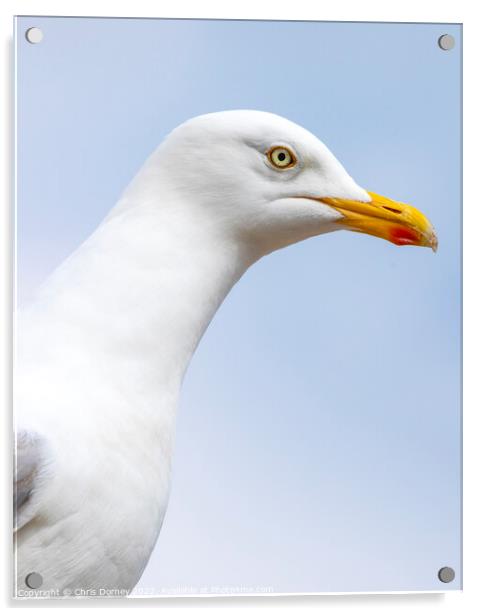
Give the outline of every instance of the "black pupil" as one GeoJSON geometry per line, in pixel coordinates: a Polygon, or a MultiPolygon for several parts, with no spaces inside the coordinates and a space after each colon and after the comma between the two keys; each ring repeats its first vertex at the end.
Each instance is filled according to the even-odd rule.
{"type": "Polygon", "coordinates": [[[286,158],[286,154],[282,152],[281,151],[278,155],[278,160],[280,161],[284,161],[286,158]]]}

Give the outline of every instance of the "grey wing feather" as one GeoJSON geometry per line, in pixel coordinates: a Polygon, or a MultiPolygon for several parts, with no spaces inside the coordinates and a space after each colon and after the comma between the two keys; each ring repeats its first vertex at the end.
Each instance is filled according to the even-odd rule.
{"type": "Polygon", "coordinates": [[[14,454],[14,483],[13,487],[14,523],[14,528],[16,532],[34,517],[41,499],[41,493],[51,474],[51,457],[46,439],[35,432],[21,429],[16,436],[16,445],[14,454]]]}

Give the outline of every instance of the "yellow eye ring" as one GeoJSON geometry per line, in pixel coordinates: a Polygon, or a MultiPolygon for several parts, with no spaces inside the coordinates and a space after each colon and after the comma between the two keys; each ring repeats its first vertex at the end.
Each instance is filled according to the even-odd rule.
{"type": "Polygon", "coordinates": [[[297,163],[297,159],[291,150],[286,147],[282,146],[274,146],[267,151],[267,156],[271,164],[275,167],[279,169],[286,169],[292,167],[297,163]]]}

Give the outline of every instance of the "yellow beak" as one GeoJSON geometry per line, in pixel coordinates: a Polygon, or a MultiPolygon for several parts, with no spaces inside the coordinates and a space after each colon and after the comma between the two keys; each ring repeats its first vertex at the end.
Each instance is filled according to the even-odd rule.
{"type": "Polygon", "coordinates": [[[369,192],[372,201],[366,202],[335,198],[320,198],[320,200],[340,212],[344,217],[337,222],[344,227],[351,230],[379,237],[398,245],[413,245],[430,247],[435,252],[438,246],[438,241],[433,227],[429,220],[417,209],[409,205],[391,200],[375,193],[369,192]]]}

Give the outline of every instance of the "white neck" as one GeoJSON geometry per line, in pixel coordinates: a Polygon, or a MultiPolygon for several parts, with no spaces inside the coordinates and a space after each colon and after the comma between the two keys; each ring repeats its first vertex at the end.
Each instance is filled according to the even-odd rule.
{"type": "MultiPolygon", "coordinates": [[[[233,285],[256,258],[236,243],[223,238],[216,226],[203,224],[185,203],[168,196],[169,204],[137,204],[130,195],[130,208],[122,200],[96,232],[48,279],[41,295],[59,316],[56,324],[71,330],[63,335],[76,337],[75,331],[83,332],[79,342],[94,353],[109,353],[112,363],[137,364],[136,375],[143,370],[162,386],[179,384],[198,343],[217,309],[233,285]]],[[[118,375],[123,379],[129,376],[123,372],[118,375]]]]}

